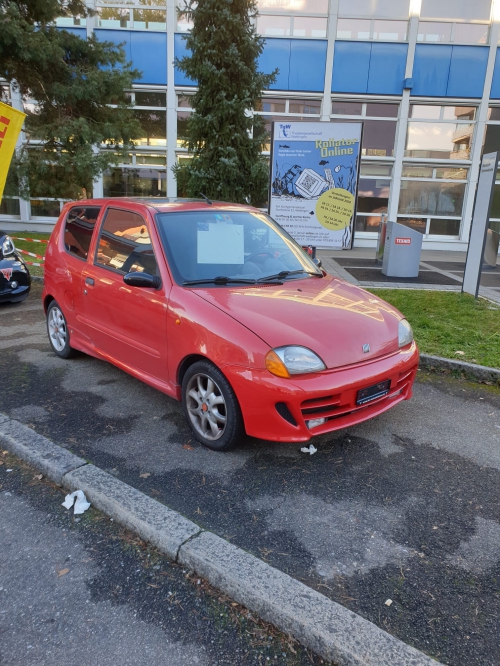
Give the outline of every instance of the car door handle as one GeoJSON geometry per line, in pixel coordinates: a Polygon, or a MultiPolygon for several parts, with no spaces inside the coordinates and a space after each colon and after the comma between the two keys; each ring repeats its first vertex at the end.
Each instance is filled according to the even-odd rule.
{"type": "Polygon", "coordinates": [[[94,279],[89,277],[86,277],[85,282],[85,284],[92,285],[94,285],[94,279]]]}

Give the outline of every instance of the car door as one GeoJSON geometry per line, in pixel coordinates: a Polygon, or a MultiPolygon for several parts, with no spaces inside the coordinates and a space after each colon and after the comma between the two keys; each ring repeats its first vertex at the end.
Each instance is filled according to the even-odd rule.
{"type": "Polygon", "coordinates": [[[82,276],[82,282],[85,324],[92,342],[103,354],[153,378],[167,381],[167,349],[166,326],[168,294],[171,284],[166,270],[159,267],[157,257],[159,246],[154,247],[150,231],[150,223],[146,218],[146,213],[109,205],[104,214],[96,245],[93,264],[87,265],[82,276]],[[123,276],[131,272],[141,272],[161,276],[162,283],[159,289],[130,286],[124,283],[123,276]]]}
{"type": "Polygon", "coordinates": [[[81,205],[71,207],[67,212],[60,230],[60,238],[58,244],[60,250],[57,254],[56,264],[52,278],[55,282],[55,295],[67,317],[71,327],[77,330],[72,332],[75,338],[81,333],[76,314],[82,311],[82,274],[87,263],[94,230],[102,207],[97,205],[81,205]]]}

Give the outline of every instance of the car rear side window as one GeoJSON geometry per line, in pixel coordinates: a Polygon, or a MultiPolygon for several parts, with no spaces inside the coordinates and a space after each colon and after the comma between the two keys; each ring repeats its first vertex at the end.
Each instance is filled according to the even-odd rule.
{"type": "Polygon", "coordinates": [[[147,225],[143,217],[135,212],[111,208],[106,213],[99,240],[95,263],[105,267],[122,273],[137,272],[144,272],[153,275],[159,274],[147,225]]]}
{"type": "Polygon", "coordinates": [[[86,259],[87,257],[96,221],[101,209],[100,207],[75,207],[71,208],[66,219],[64,238],[65,247],[66,251],[82,259],[86,259]]]}

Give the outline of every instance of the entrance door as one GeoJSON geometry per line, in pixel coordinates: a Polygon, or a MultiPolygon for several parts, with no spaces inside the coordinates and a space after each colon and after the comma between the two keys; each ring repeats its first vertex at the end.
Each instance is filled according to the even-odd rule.
{"type": "Polygon", "coordinates": [[[165,275],[160,289],[129,286],[123,282],[123,275],[132,272],[142,272],[160,276],[147,221],[140,213],[129,210],[109,207],[105,213],[98,241],[94,264],[87,266],[82,277],[82,282],[85,324],[92,342],[105,355],[122,362],[131,368],[163,381],[168,381],[167,370],[167,354],[166,321],[168,296],[170,285],[165,283],[165,275]]]}

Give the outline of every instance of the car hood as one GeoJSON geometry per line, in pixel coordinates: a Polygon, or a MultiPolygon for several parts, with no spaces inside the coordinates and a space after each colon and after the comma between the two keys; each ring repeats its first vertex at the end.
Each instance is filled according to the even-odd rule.
{"type": "Polygon", "coordinates": [[[398,351],[398,323],[402,316],[397,310],[384,301],[358,287],[339,279],[328,276],[320,279],[315,277],[285,281],[282,286],[199,288],[195,290],[199,296],[238,321],[257,335],[272,348],[288,345],[299,345],[309,348],[320,356],[328,368],[335,368],[364,361],[398,351]],[[370,352],[363,352],[363,346],[369,344],[370,352]]]}

